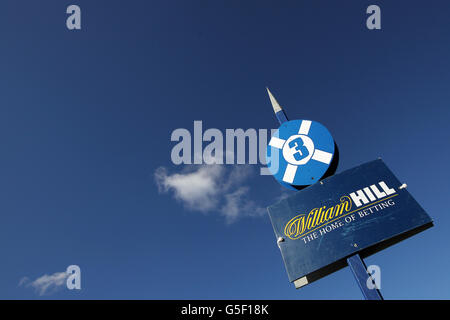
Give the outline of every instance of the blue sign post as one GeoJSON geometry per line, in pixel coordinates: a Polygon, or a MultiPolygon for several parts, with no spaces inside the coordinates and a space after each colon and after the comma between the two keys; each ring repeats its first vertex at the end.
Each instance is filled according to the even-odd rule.
{"type": "Polygon", "coordinates": [[[283,122],[274,141],[268,144],[268,157],[273,148],[281,150],[278,171],[273,170],[274,177],[283,185],[293,187],[304,186],[309,181],[309,186],[267,208],[290,281],[298,288],[349,265],[366,299],[380,300],[382,297],[378,289],[373,285],[371,277],[361,257],[366,257],[432,226],[431,219],[384,163],[381,159],[375,160],[326,178],[321,179],[332,159],[334,142],[326,129],[318,123],[310,122],[307,137],[312,137],[313,149],[302,133],[305,120],[283,122]],[[319,161],[311,162],[317,150],[328,153],[329,161],[323,162],[319,161]],[[297,161],[297,170],[288,168],[297,161]],[[296,172],[285,178],[289,169],[296,172]],[[304,163],[299,163],[305,159],[310,159],[304,163]],[[301,135],[301,141],[296,139],[301,135]],[[278,142],[279,138],[285,142],[278,142]]]}
{"type": "Polygon", "coordinates": [[[371,290],[367,285],[368,278],[373,281],[367,271],[367,268],[364,262],[359,255],[358,253],[347,258],[347,262],[366,300],[383,300],[382,296],[378,288],[375,287],[371,290]]]}

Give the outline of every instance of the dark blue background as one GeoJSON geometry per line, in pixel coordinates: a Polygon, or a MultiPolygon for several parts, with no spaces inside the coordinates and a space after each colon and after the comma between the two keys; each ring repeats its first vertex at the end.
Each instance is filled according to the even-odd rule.
{"type": "MultiPolygon", "coordinates": [[[[341,149],[340,171],[382,156],[402,182],[407,182],[409,191],[435,220],[436,227],[373,256],[365,262],[381,266],[384,298],[448,298],[450,289],[448,244],[449,140],[450,27],[448,21],[449,1],[376,1],[382,9],[382,30],[370,31],[365,27],[366,9],[374,1],[167,1],[5,0],[0,2],[0,245],[1,258],[0,298],[39,298],[31,288],[17,285],[22,277],[36,278],[64,270],[70,264],[81,265],[82,291],[60,290],[49,298],[308,299],[363,298],[348,268],[297,291],[288,281],[268,216],[247,218],[227,226],[219,215],[188,212],[168,194],[159,194],[152,175],[159,165],[178,171],[170,162],[170,133],[177,128],[192,129],[194,120],[203,120],[204,128],[277,128],[277,124],[264,87],[269,86],[290,118],[308,118],[326,124],[341,149]],[[66,30],[66,7],[74,3],[82,8],[82,31],[66,30]]],[[[265,207],[280,193],[279,184],[271,177],[254,176],[250,183],[257,200],[265,207]]]]}

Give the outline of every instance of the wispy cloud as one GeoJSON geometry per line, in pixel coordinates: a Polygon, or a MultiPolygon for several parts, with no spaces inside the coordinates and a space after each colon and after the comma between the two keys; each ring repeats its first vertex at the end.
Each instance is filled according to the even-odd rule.
{"type": "Polygon", "coordinates": [[[31,287],[35,289],[35,290],[40,296],[51,293],[55,291],[65,285],[68,274],[65,272],[56,272],[56,273],[49,275],[46,274],[32,281],[28,277],[24,277],[20,280],[18,285],[21,286],[31,287]]]}
{"type": "Polygon", "coordinates": [[[18,286],[21,286],[29,282],[29,278],[27,277],[23,277],[19,282],[18,286]]]}
{"type": "Polygon", "coordinates": [[[165,167],[161,167],[156,170],[154,176],[160,192],[163,193],[172,193],[177,200],[184,204],[187,209],[195,211],[206,212],[217,211],[225,217],[227,223],[231,223],[243,216],[255,216],[262,215],[266,212],[265,208],[261,206],[254,200],[250,199],[250,188],[245,185],[245,180],[249,178],[253,171],[252,166],[240,165],[229,166],[215,165],[200,165],[178,173],[170,174],[165,167]]]}

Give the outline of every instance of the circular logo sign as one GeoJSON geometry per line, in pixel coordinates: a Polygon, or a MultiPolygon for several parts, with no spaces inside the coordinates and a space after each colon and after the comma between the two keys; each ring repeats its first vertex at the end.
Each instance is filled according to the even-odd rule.
{"type": "Polygon", "coordinates": [[[271,139],[267,148],[267,162],[270,171],[281,184],[290,188],[305,186],[310,185],[320,180],[324,175],[332,162],[335,150],[334,140],[328,130],[321,124],[317,122],[308,120],[291,120],[283,123],[274,134],[271,139]]]}

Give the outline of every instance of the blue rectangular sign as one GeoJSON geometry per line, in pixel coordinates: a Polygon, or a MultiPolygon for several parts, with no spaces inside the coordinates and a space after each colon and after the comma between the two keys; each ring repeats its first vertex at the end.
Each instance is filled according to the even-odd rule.
{"type": "Polygon", "coordinates": [[[379,159],[351,169],[323,180],[269,207],[268,210],[289,278],[298,288],[339,269],[346,266],[346,258],[356,253],[364,257],[383,249],[431,226],[432,220],[383,162],[379,159]]]}

